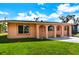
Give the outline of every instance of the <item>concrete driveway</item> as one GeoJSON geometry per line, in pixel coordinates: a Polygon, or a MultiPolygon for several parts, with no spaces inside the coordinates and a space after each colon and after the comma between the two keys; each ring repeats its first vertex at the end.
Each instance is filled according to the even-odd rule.
{"type": "Polygon", "coordinates": [[[61,41],[70,42],[79,43],[79,37],[65,37],[61,38],[48,38],[51,40],[56,40],[61,41]]]}

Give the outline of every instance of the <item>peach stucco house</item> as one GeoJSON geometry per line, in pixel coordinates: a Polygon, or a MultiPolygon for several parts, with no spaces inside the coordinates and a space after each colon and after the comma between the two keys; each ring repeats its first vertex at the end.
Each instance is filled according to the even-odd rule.
{"type": "Polygon", "coordinates": [[[64,23],[52,22],[48,22],[34,21],[18,21],[14,20],[11,20],[7,21],[8,25],[7,23],[8,27],[8,36],[6,37],[11,38],[38,38],[36,39],[42,38],[46,38],[46,39],[50,38],[63,37],[68,36],[66,37],[72,36],[72,25],[70,24],[64,23]]]}

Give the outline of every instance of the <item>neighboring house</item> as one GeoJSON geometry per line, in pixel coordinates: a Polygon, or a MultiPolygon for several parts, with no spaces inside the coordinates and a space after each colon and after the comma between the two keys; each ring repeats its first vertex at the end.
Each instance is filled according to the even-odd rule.
{"type": "Polygon", "coordinates": [[[72,24],[72,33],[74,34],[79,32],[79,17],[75,18],[75,15],[68,15],[66,16],[62,16],[58,17],[63,21],[60,23],[67,23],[72,24]]]}
{"type": "Polygon", "coordinates": [[[71,19],[66,23],[69,23],[73,25],[72,28],[73,28],[72,31],[73,29],[73,34],[78,33],[79,33],[79,18],[78,18],[74,20],[72,19],[71,19]]]}
{"type": "Polygon", "coordinates": [[[72,19],[70,19],[67,23],[73,24],[72,25],[72,32],[73,34],[77,33],[77,25],[76,25],[74,20],[72,19]]]}
{"type": "Polygon", "coordinates": [[[79,33],[79,16],[75,22],[76,28],[78,33],[79,33]]]}
{"type": "MultiPolygon", "coordinates": [[[[72,25],[70,24],[65,23],[51,22],[35,21],[26,21],[12,20],[7,20],[8,25],[7,23],[8,29],[8,36],[6,37],[11,38],[39,38],[37,39],[42,38],[47,38],[45,39],[51,38],[62,37],[69,36],[67,37],[72,36],[72,25]]],[[[3,22],[2,20],[1,22],[3,22]]]]}

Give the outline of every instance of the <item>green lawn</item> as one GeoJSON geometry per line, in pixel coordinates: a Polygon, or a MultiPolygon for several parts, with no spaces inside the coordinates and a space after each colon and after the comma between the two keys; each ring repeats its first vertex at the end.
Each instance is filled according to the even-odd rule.
{"type": "Polygon", "coordinates": [[[78,55],[77,54],[79,55],[79,43],[74,43],[64,42],[58,41],[52,40],[54,41],[49,40],[45,40],[44,38],[44,40],[40,39],[14,39],[16,40],[12,39],[14,40],[8,39],[7,40],[6,36],[3,36],[6,34],[2,34],[1,36],[0,34],[0,54],[3,55],[7,54],[8,55],[68,55],[72,54],[70,55],[74,54],[78,55]]]}

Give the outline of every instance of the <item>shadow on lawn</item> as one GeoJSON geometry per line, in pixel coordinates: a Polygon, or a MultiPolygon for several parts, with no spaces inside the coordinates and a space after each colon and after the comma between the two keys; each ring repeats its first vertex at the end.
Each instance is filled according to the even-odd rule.
{"type": "Polygon", "coordinates": [[[0,43],[9,43],[22,42],[31,42],[44,41],[52,41],[47,39],[42,39],[30,38],[26,38],[14,39],[9,39],[8,40],[7,35],[3,35],[5,36],[0,36],[0,43]]]}

